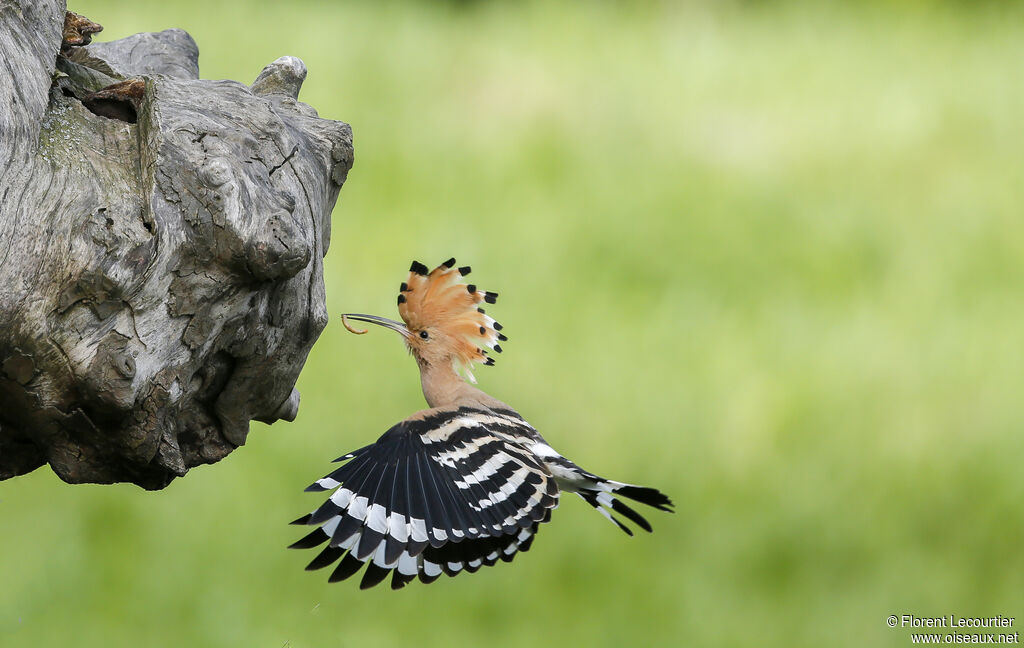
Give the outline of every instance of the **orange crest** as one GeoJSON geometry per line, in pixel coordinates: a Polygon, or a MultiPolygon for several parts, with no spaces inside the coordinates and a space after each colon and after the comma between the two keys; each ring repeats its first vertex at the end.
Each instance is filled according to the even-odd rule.
{"type": "Polygon", "coordinates": [[[465,283],[462,278],[470,273],[470,266],[455,268],[455,259],[451,258],[428,273],[427,267],[417,261],[412,263],[408,280],[399,287],[398,306],[400,316],[415,337],[425,330],[432,329],[445,338],[451,346],[450,351],[456,363],[467,370],[475,362],[493,365],[495,361],[487,355],[487,348],[501,353],[499,342],[508,338],[499,331],[503,328],[478,305],[482,302],[496,303],[497,293],[478,290],[475,285],[465,283]]]}

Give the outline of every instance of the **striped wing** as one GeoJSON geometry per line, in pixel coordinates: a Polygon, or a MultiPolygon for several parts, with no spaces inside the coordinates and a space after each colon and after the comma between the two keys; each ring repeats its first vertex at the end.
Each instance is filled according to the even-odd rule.
{"type": "Polygon", "coordinates": [[[463,407],[456,409],[431,410],[393,426],[377,442],[339,458],[346,463],[309,487],[307,491],[334,491],[326,503],[294,523],[319,527],[291,546],[296,549],[326,546],[306,569],[318,569],[337,562],[329,581],[344,580],[367,565],[360,587],[372,587],[392,573],[392,588],[399,589],[417,576],[424,582],[433,582],[442,572],[451,575],[512,559],[517,552],[527,550],[540,523],[547,521],[558,502],[558,486],[541,460],[529,450],[537,434],[527,425],[516,425],[516,419],[489,411],[463,407]]]}

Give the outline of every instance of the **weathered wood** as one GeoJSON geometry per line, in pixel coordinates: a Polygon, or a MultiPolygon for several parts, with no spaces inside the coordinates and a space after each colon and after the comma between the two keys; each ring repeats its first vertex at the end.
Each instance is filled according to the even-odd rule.
{"type": "Polygon", "coordinates": [[[352,162],[351,130],[345,123],[320,119],[311,107],[295,100],[307,71],[300,60],[287,56],[268,65],[251,87],[237,82],[198,80],[198,48],[183,30],[137,35],[110,43],[87,44],[98,25],[66,16],[62,0],[0,0],[0,480],[25,473],[47,463],[67,482],[131,482],[150,489],[160,489],[195,465],[215,462],[246,441],[250,420],[293,420],[299,403],[294,384],[310,349],[327,322],[321,261],[330,241],[330,213],[352,162]]]}

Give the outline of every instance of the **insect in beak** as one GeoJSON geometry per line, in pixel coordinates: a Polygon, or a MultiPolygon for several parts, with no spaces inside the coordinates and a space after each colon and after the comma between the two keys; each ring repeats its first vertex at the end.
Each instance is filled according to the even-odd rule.
{"type": "Polygon", "coordinates": [[[354,328],[349,324],[348,319],[350,318],[354,320],[376,324],[395,331],[408,339],[412,335],[406,326],[402,323],[382,317],[356,313],[347,313],[341,315],[342,323],[346,329],[355,334],[363,334],[367,333],[367,329],[358,329],[354,328]]]}

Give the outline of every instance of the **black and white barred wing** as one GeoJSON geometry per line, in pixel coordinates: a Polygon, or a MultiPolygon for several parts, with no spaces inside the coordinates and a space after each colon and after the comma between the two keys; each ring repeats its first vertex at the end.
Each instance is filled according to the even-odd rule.
{"type": "Polygon", "coordinates": [[[333,582],[350,577],[366,564],[361,588],[372,587],[392,573],[392,587],[398,589],[416,577],[430,583],[443,573],[450,575],[512,559],[518,551],[527,551],[539,524],[548,520],[558,501],[558,487],[545,466],[529,449],[531,428],[518,429],[507,420],[484,410],[464,408],[434,412],[398,423],[373,444],[338,458],[347,463],[309,487],[307,491],[334,491],[326,503],[294,523],[319,527],[291,547],[305,549],[327,544],[306,569],[318,569],[339,561],[328,580],[333,582]]]}

